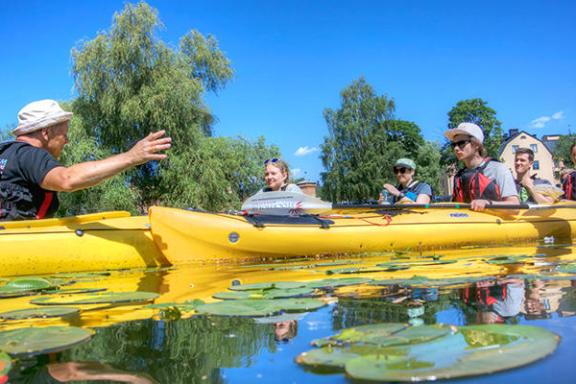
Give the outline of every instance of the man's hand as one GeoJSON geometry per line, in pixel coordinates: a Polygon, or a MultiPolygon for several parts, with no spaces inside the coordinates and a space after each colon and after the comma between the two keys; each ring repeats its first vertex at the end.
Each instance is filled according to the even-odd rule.
{"type": "Polygon", "coordinates": [[[529,172],[526,172],[523,176],[520,182],[523,186],[529,189],[532,189],[533,185],[534,186],[532,178],[530,176],[529,172]]]}
{"type": "Polygon", "coordinates": [[[160,130],[149,135],[137,143],[126,153],[129,157],[132,164],[135,165],[139,165],[152,160],[160,160],[165,159],[167,155],[159,152],[167,150],[171,147],[171,137],[162,137],[166,134],[164,130],[160,130]]]}
{"type": "Polygon", "coordinates": [[[474,211],[483,211],[485,210],[487,206],[491,205],[491,202],[488,200],[482,199],[478,199],[476,200],[472,200],[470,204],[470,209],[474,211]]]}
{"type": "Polygon", "coordinates": [[[390,184],[384,184],[383,187],[385,189],[391,194],[397,197],[400,195],[400,191],[394,186],[390,184]]]}

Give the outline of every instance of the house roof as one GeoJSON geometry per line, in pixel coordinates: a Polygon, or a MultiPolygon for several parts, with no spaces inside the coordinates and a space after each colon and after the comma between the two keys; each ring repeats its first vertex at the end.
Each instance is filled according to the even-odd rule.
{"type": "MultiPolygon", "coordinates": [[[[523,134],[529,136],[534,139],[543,144],[546,149],[553,155],[553,148],[555,145],[555,141],[547,140],[546,141],[538,139],[535,135],[530,134],[525,131],[519,131],[514,134],[509,136],[506,140],[502,142],[499,148],[498,155],[500,157],[505,149],[508,145],[512,141],[517,137],[523,134]]],[[[550,137],[554,137],[559,135],[547,135],[550,137]]]]}

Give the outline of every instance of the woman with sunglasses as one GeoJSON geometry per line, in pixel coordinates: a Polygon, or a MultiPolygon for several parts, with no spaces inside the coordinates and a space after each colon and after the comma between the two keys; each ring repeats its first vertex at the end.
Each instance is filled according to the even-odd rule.
{"type": "Polygon", "coordinates": [[[480,127],[472,123],[460,123],[457,128],[446,131],[444,135],[451,141],[451,145],[457,159],[463,162],[465,167],[458,172],[454,178],[454,185],[452,201],[470,203],[472,210],[481,211],[492,205],[515,205],[520,203],[512,172],[504,164],[487,157],[487,152],[483,145],[484,135],[480,127]]]}
{"type": "MultiPolygon", "coordinates": [[[[414,180],[416,165],[412,159],[402,158],[395,162],[393,170],[398,183],[396,187],[390,184],[386,184],[383,186],[386,191],[393,196],[393,204],[398,202],[405,203],[427,204],[431,202],[432,190],[428,184],[414,180]]],[[[383,196],[381,196],[380,201],[384,200],[383,196]]]]}
{"type": "Polygon", "coordinates": [[[264,179],[266,186],[257,193],[265,192],[280,191],[302,193],[301,189],[297,185],[289,183],[289,168],[286,162],[277,158],[273,158],[265,161],[264,164],[265,169],[264,172],[264,179]]]}

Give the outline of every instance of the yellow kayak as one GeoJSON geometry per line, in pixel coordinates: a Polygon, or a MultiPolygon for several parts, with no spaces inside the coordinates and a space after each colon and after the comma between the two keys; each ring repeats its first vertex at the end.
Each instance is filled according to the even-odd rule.
{"type": "Polygon", "coordinates": [[[182,264],[212,260],[239,259],[251,259],[261,257],[302,256],[329,254],[380,252],[399,250],[429,250],[476,245],[496,245],[547,239],[551,241],[570,241],[576,232],[576,205],[571,203],[561,203],[549,206],[537,206],[511,212],[494,209],[482,213],[461,208],[456,204],[433,204],[428,207],[384,207],[372,211],[345,209],[329,214],[304,218],[257,215],[249,216],[200,212],[161,207],[151,207],[149,213],[151,228],[155,242],[169,261],[174,264],[182,264]]]}
{"type": "Polygon", "coordinates": [[[133,217],[127,212],[105,212],[64,218],[8,222],[0,222],[0,276],[7,276],[57,273],[160,266],[169,264],[153,242],[147,216],[133,217]]]}

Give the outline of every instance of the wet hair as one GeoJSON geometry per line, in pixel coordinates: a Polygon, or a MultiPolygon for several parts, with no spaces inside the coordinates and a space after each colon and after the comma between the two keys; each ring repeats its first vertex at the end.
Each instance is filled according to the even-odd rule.
{"type": "Polygon", "coordinates": [[[488,153],[486,149],[483,144],[477,138],[470,136],[470,138],[471,142],[475,144],[478,148],[479,155],[484,158],[488,156],[488,153]]]}
{"type": "Polygon", "coordinates": [[[534,153],[531,149],[527,148],[518,148],[515,152],[515,156],[516,156],[520,154],[528,154],[529,161],[532,162],[534,161],[534,153]]]}
{"type": "Polygon", "coordinates": [[[266,160],[264,164],[265,169],[268,165],[272,165],[279,169],[284,173],[286,173],[287,177],[285,181],[286,184],[288,184],[290,179],[290,173],[288,164],[283,160],[282,159],[272,158],[274,159],[266,160]]]}

